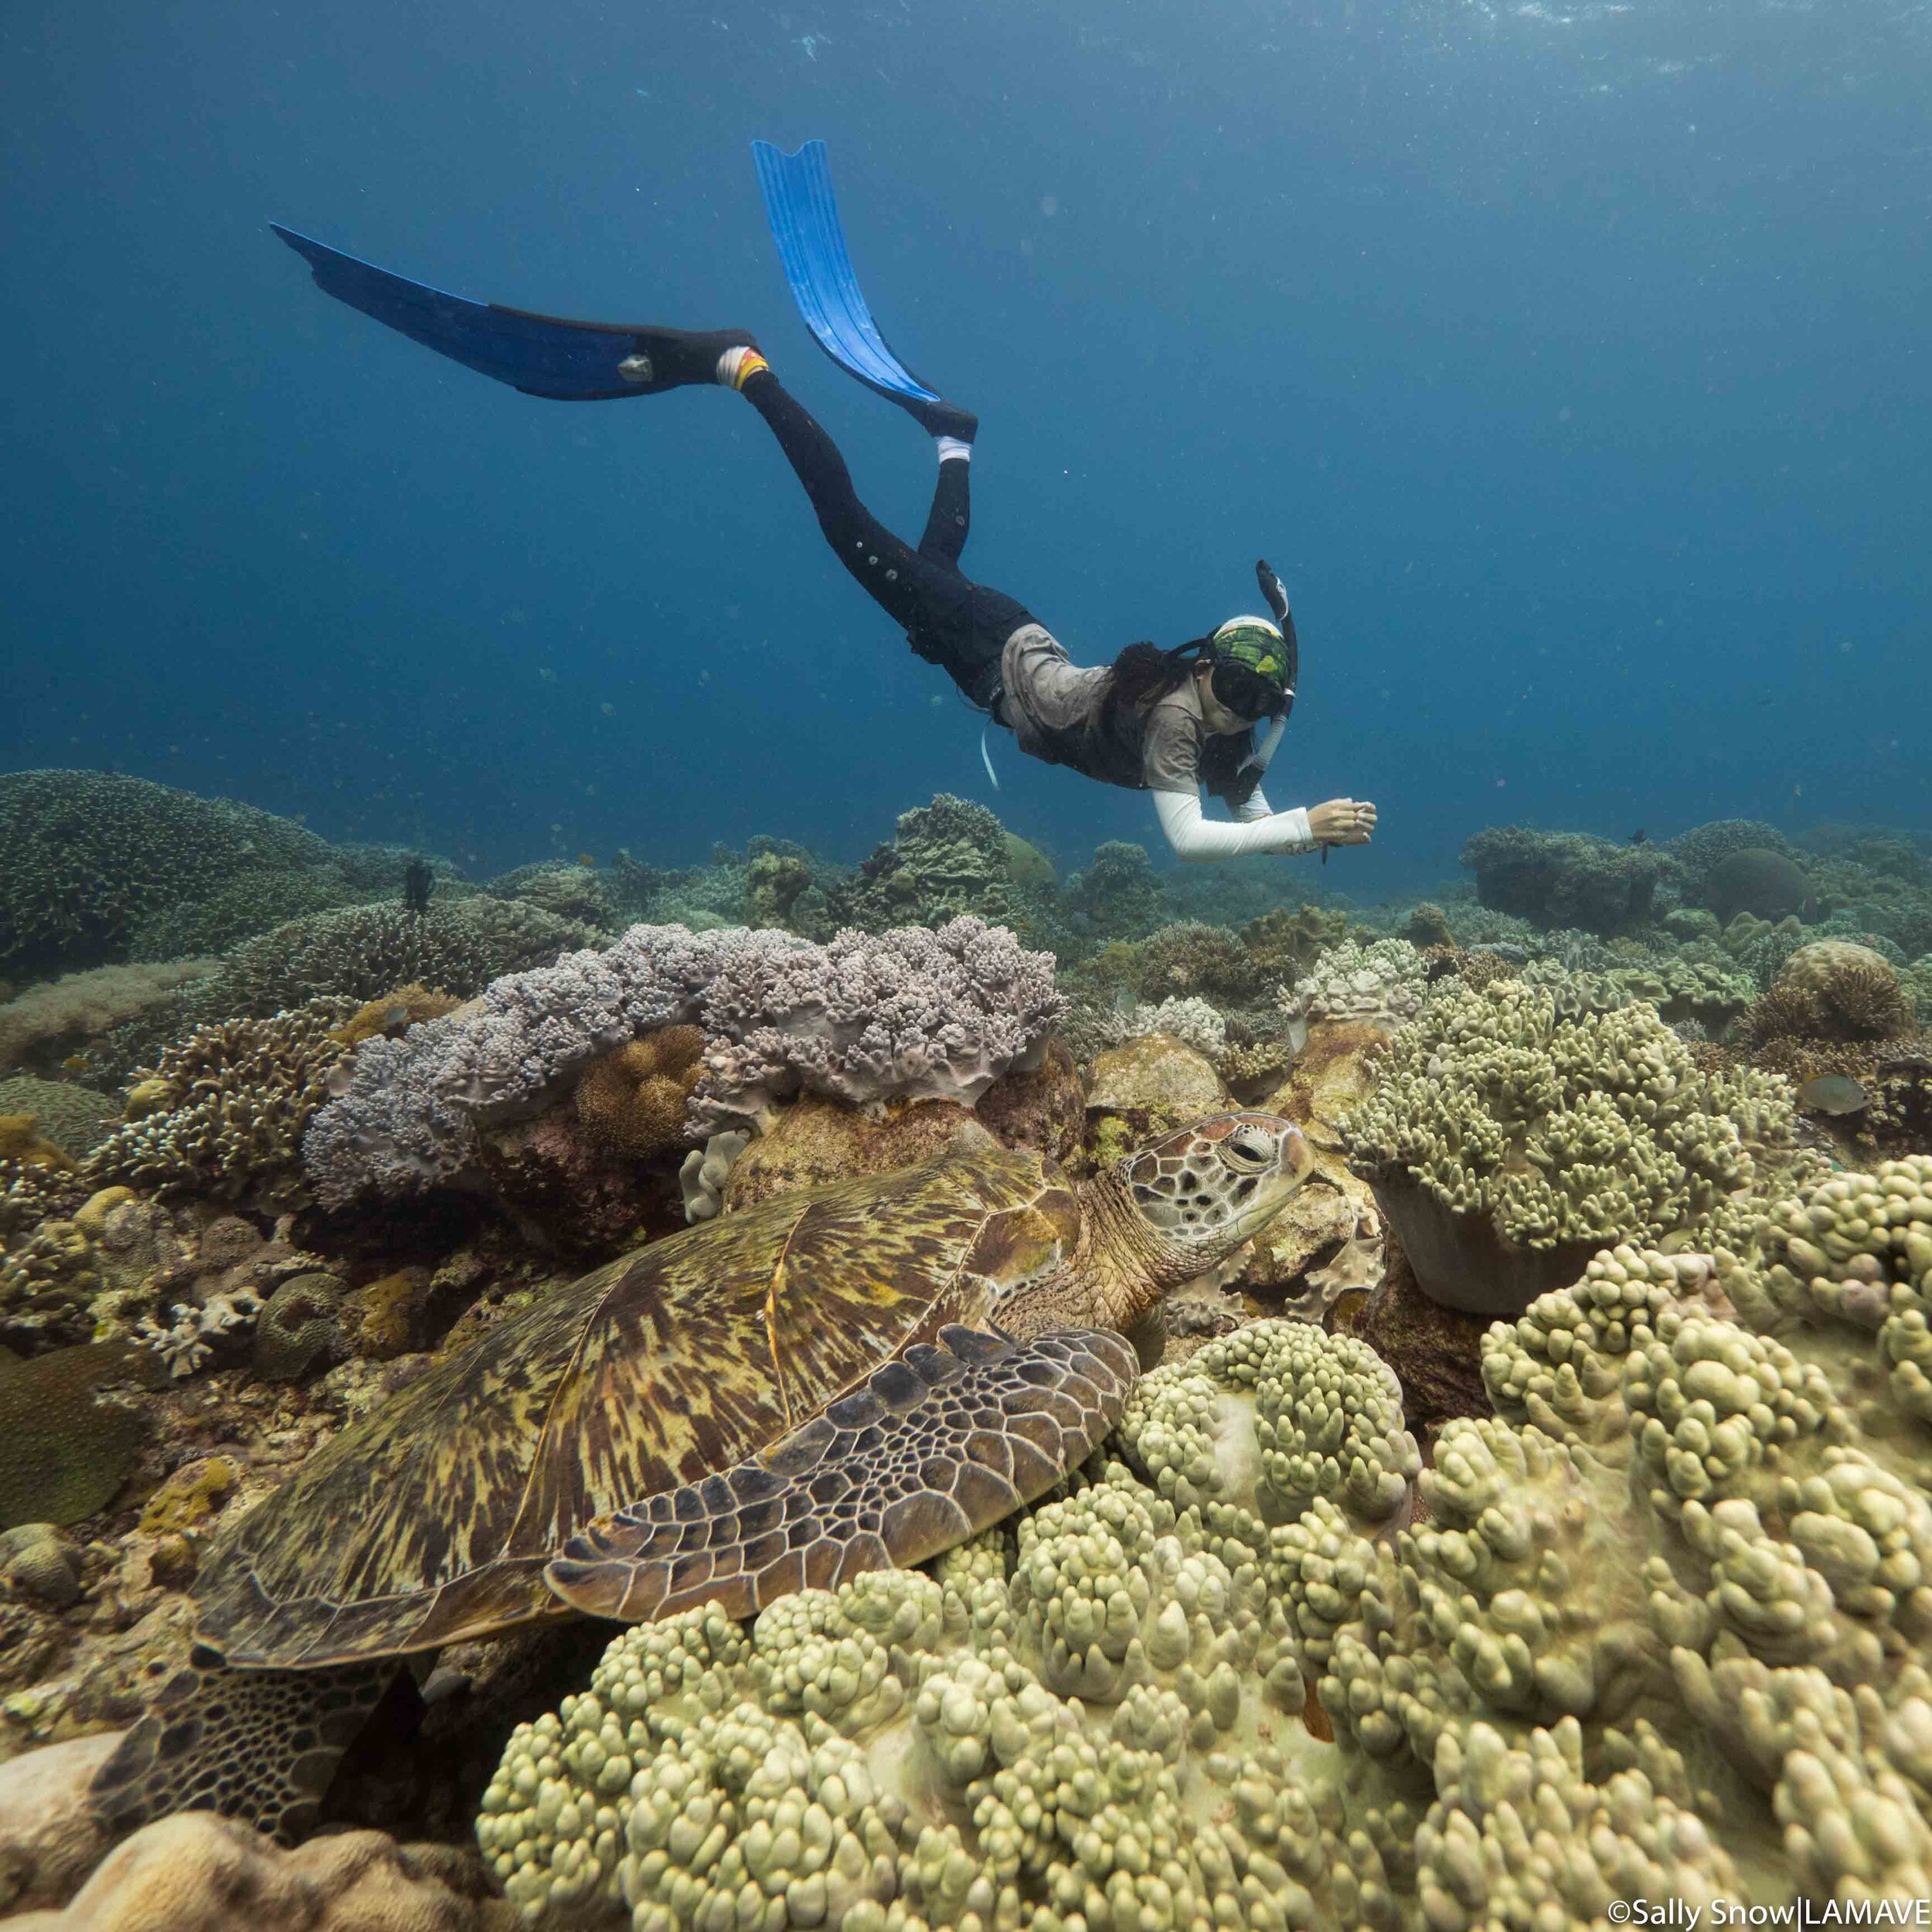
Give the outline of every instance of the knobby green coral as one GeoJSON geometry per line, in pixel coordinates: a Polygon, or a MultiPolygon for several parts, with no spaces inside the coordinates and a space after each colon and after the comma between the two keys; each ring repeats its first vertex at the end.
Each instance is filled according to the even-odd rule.
{"type": "Polygon", "coordinates": [[[1655,1242],[1670,1234],[1743,1247],[1769,1195],[1806,1170],[1793,1141],[1794,1108],[1784,1081],[1748,1069],[1704,1072],[1653,1009],[1642,1004],[1560,1019],[1548,989],[1502,980],[1482,988],[1446,985],[1396,1039],[1369,1099],[1342,1123],[1355,1169],[1369,1178],[1402,1169],[1453,1213],[1490,1217],[1497,1233],[1519,1247],[1549,1250],[1576,1242],[1655,1242]]]}

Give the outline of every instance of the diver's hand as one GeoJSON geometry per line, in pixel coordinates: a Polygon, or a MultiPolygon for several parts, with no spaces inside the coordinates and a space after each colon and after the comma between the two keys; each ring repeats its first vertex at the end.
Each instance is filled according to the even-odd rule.
{"type": "Polygon", "coordinates": [[[1327,801],[1309,809],[1311,835],[1321,845],[1368,844],[1372,836],[1377,818],[1376,807],[1371,802],[1343,798],[1327,801]]]}

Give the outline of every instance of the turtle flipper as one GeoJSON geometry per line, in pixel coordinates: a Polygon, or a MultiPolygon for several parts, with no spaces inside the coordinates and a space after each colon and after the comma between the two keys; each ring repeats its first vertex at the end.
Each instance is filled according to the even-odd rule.
{"type": "Polygon", "coordinates": [[[1133,1347],[1112,1330],[1062,1330],[1026,1341],[949,1325],[934,1344],[913,1345],[756,1459],[635,1503],[590,1523],[546,1569],[546,1580],[563,1601],[589,1614],[636,1623],[713,1601],[733,1615],[750,1615],[777,1598],[804,1588],[832,1588],[864,1570],[914,1564],[941,1553],[1043,1493],[1091,1451],[1119,1417],[1138,1372],[1133,1347]]]}
{"type": "Polygon", "coordinates": [[[302,1670],[231,1669],[208,1645],[198,1644],[94,1780],[90,1801],[104,1823],[118,1833],[181,1811],[211,1810],[245,1821],[287,1845],[298,1842],[312,1829],[337,1765],[400,1667],[393,1658],[302,1670]]]}

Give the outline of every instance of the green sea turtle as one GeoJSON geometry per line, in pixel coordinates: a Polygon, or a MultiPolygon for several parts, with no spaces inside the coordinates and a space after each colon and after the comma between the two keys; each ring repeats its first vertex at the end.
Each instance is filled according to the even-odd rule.
{"type": "Polygon", "coordinates": [[[96,1808],[117,1828],[189,1808],[240,1815],[291,1841],[311,1827],[340,1757],[405,1656],[573,1611],[636,1623],[712,1600],[747,1616],[783,1594],[933,1557],[1043,1493],[1096,1445],[1118,1417],[1138,1370],[1131,1341],[1168,1290],[1217,1264],[1278,1213],[1312,1164],[1301,1134],[1284,1119],[1249,1111],[1219,1115],[1164,1136],[1086,1182],[1067,1182],[1034,1154],[993,1149],[781,1197],[645,1247],[555,1292],[438,1366],[331,1444],[222,1539],[198,1577],[199,1641],[95,1781],[96,1808]]]}

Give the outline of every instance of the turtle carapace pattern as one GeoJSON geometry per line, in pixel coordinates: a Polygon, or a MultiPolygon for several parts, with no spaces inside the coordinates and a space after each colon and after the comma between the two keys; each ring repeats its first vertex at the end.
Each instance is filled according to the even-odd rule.
{"type": "Polygon", "coordinates": [[[95,1780],[96,1809],[117,1829],[185,1808],[215,1808],[294,1842],[312,1827],[338,1757],[402,1658],[573,1611],[640,1622],[709,1600],[747,1616],[784,1594],[934,1557],[1042,1494],[1095,1447],[1119,1417],[1138,1369],[1128,1332],[1148,1319],[1167,1291],[1222,1262],[1280,1211],[1312,1165],[1300,1131],[1271,1114],[1223,1114],[1165,1135],[1083,1182],[1067,1181],[1032,1152],[991,1149],[777,1198],[646,1246],[501,1322],[347,1430],[230,1529],[201,1568],[195,1648],[95,1780]]]}

